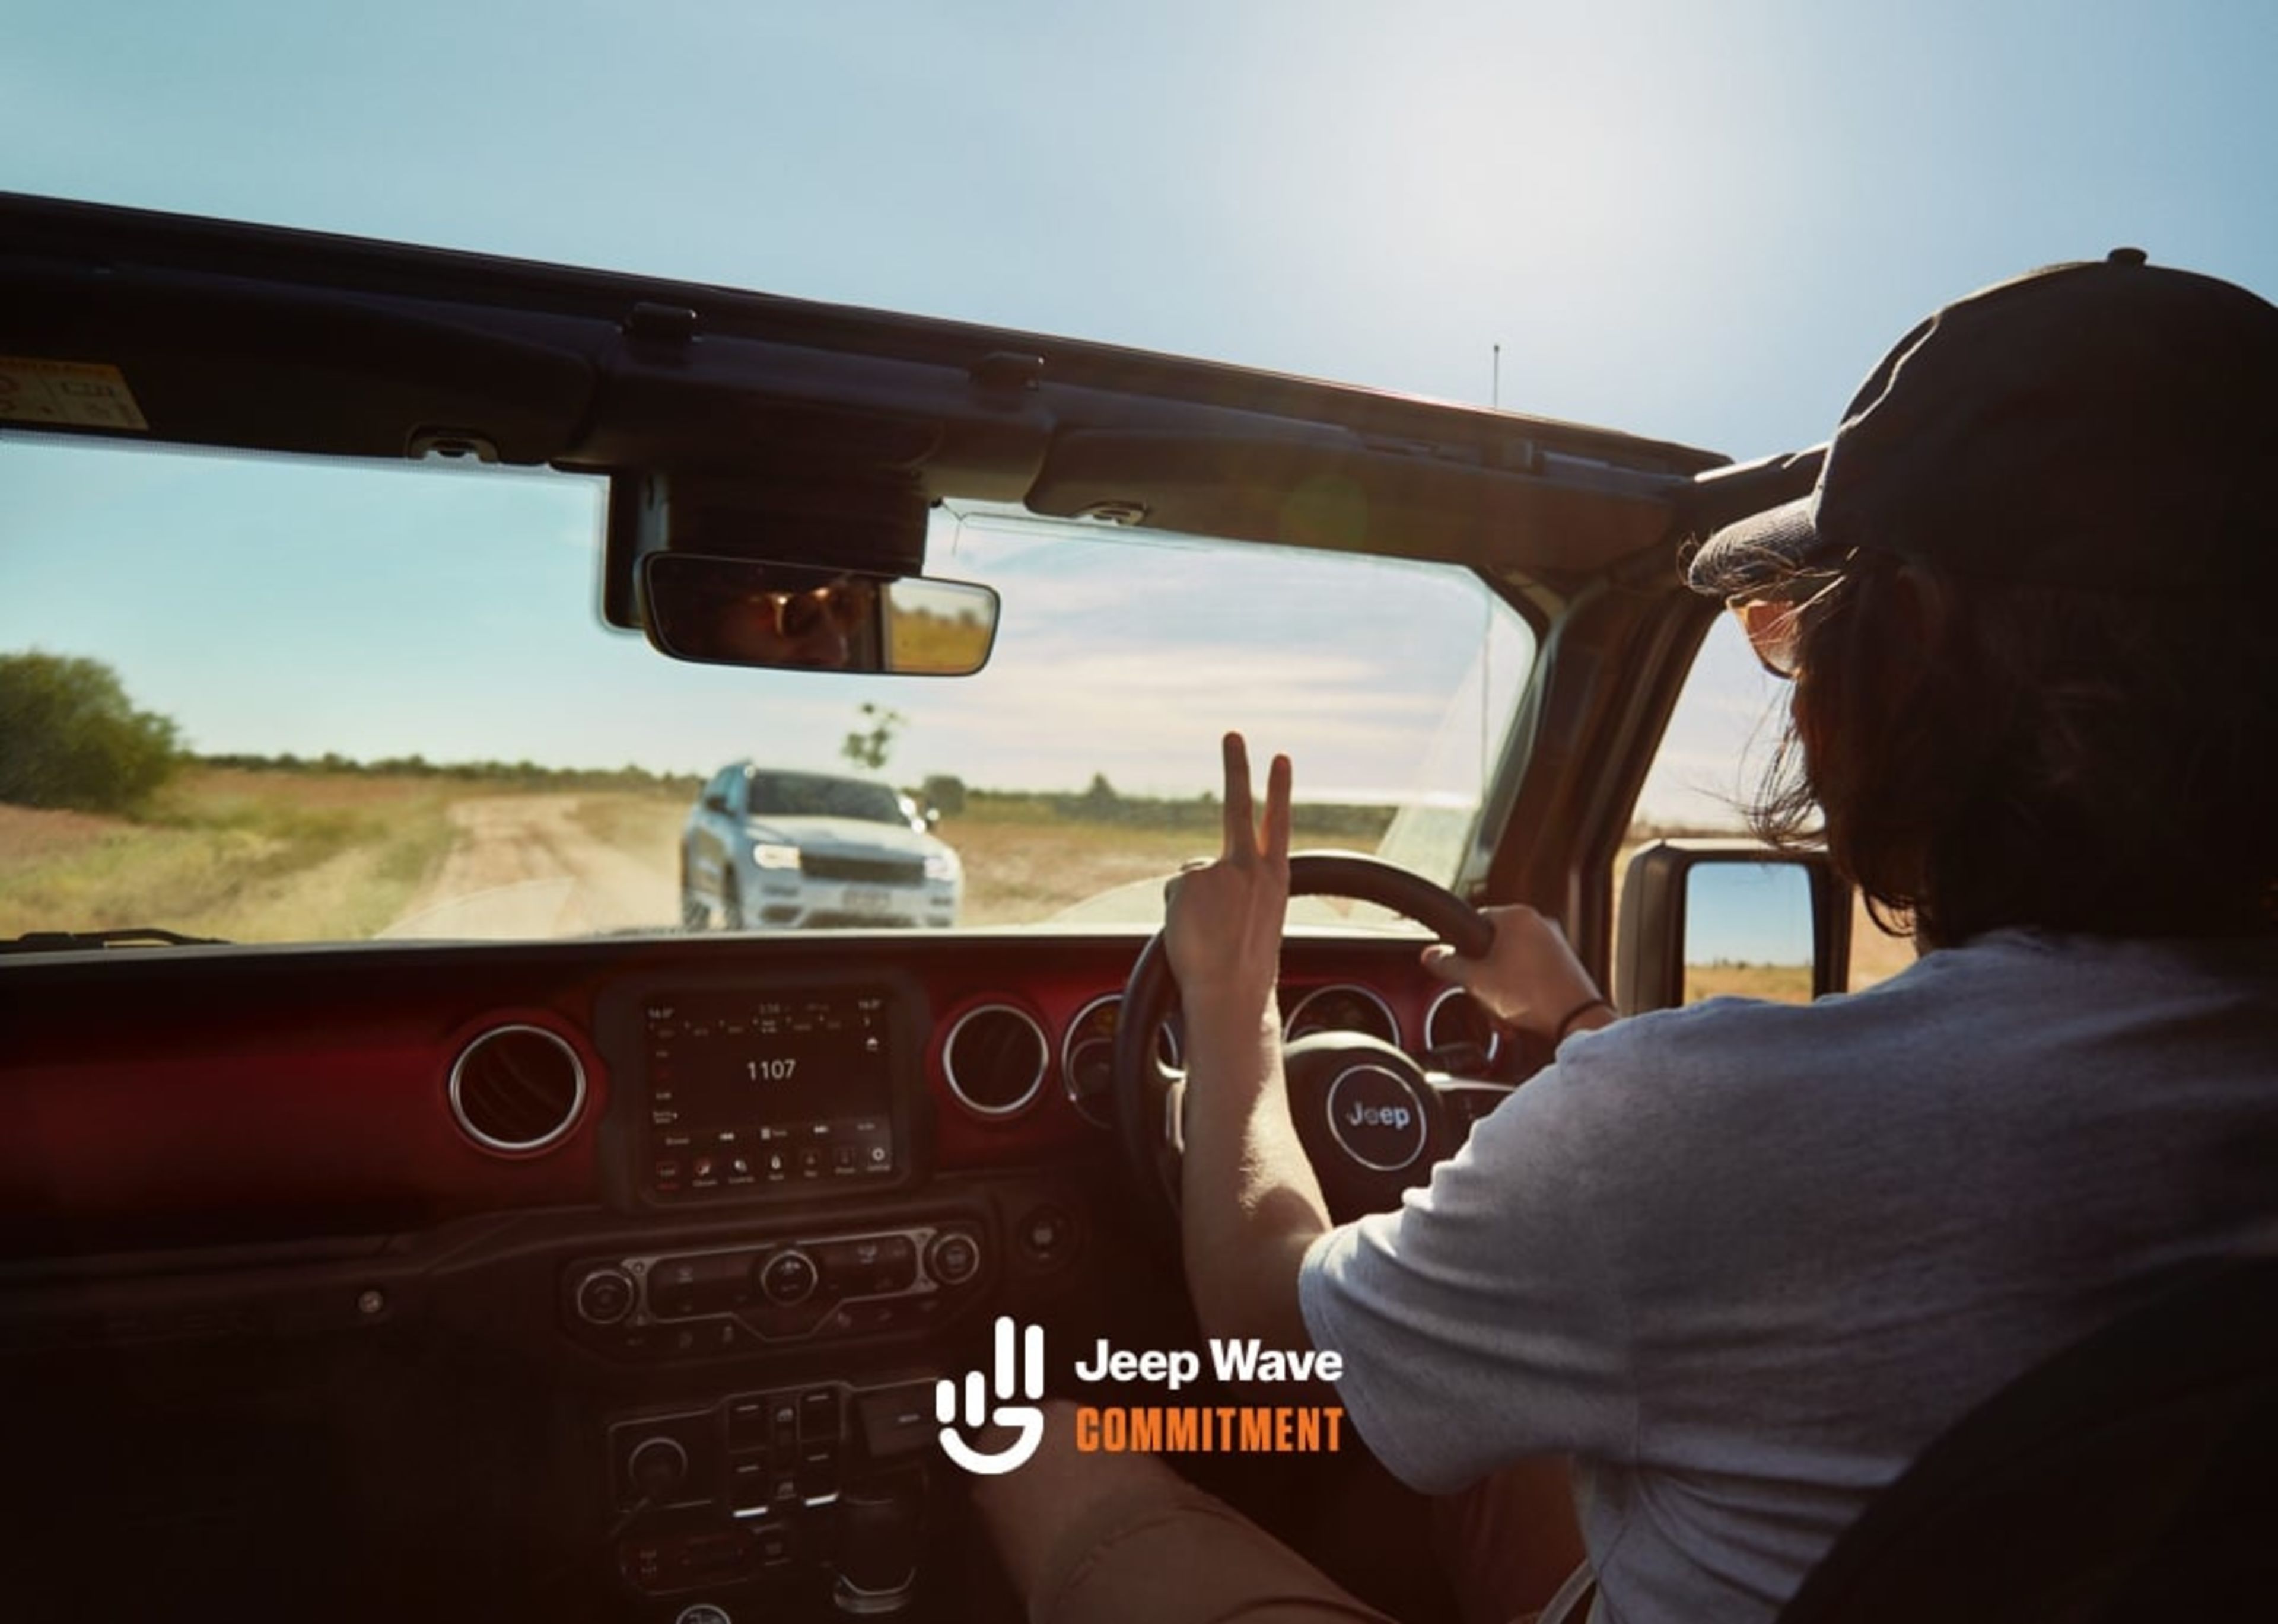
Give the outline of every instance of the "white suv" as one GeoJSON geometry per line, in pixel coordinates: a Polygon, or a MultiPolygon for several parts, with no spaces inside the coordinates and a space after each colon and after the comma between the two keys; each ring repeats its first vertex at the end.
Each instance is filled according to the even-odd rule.
{"type": "Polygon", "coordinates": [[[962,892],[961,865],[955,851],[929,832],[935,814],[921,817],[911,801],[884,783],[861,778],[762,768],[743,761],[722,769],[707,783],[684,827],[681,862],[682,916],[687,929],[707,929],[716,919],[730,930],[883,926],[944,927],[956,924],[962,892]]]}

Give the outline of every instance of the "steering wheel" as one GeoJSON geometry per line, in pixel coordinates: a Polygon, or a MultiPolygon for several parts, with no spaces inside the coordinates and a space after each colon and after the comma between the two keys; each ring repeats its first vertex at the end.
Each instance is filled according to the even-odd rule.
{"type": "MultiPolygon", "coordinates": [[[[1462,1142],[1441,1094],[1441,1085],[1395,1046],[1358,1033],[1322,1033],[1298,1039],[1284,1048],[1285,1076],[1293,1117],[1333,1213],[1340,1216],[1389,1206],[1462,1142]]],[[[1176,1251],[1179,1236],[1184,1081],[1161,1066],[1154,1034],[1178,1006],[1179,991],[1159,931],[1142,949],[1123,990],[1113,1043],[1112,1090],[1118,1137],[1144,1208],[1143,1224],[1176,1251]]],[[[1340,896],[1377,903],[1426,926],[1467,957],[1484,955],[1494,937],[1492,922],[1444,887],[1380,859],[1343,853],[1297,853],[1289,858],[1289,895],[1340,896]]]]}

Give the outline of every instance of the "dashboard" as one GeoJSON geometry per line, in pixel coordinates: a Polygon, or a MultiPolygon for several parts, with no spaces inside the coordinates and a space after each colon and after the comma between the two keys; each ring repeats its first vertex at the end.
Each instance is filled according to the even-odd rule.
{"type": "MultiPolygon", "coordinates": [[[[103,1506],[103,1534],[154,1554],[135,1574],[237,1603],[470,1615],[542,1593],[555,1617],[676,1619],[707,1597],[755,1597],[788,1618],[969,1592],[972,1545],[933,1443],[932,1384],[979,1364],[995,1315],[1046,1325],[1058,1346],[1159,1346],[1193,1335],[1177,1272],[1141,1224],[1112,1132],[1108,1058],[1137,936],[1003,934],[122,952],[55,956],[7,965],[0,1094],[0,1373],[47,1400],[11,1434],[9,1469],[47,1483],[18,1589],[55,1582],[53,1554],[91,1539],[85,1507],[103,1506]],[[277,1555],[254,1576],[213,1554],[247,1543],[277,1555]],[[343,1586],[364,1561],[388,1580],[343,1586]]],[[[1545,1059],[1420,970],[1415,940],[1291,934],[1280,996],[1288,1033],[1360,1030],[1476,1083],[1481,1111],[1545,1059]]],[[[1157,1034],[1158,1062],[1175,1070],[1182,1037],[1173,1018],[1157,1034]]]]}

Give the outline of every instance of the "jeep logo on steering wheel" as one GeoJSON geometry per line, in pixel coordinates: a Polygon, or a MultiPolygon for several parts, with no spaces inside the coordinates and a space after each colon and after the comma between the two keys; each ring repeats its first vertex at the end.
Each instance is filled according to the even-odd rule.
{"type": "Polygon", "coordinates": [[[1382,1065],[1361,1063],[1344,1070],[1332,1083],[1326,1094],[1326,1113],[1333,1135],[1349,1158],[1370,1170],[1389,1172],[1407,1168],[1422,1153],[1427,1135],[1423,1105],[1405,1079],[1382,1065]]]}

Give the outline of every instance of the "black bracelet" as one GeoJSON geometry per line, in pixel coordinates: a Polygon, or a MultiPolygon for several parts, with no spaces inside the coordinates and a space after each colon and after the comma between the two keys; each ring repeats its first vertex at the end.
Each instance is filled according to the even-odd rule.
{"type": "Polygon", "coordinates": [[[1610,1002],[1601,995],[1594,995],[1568,1012],[1554,1027],[1553,1044],[1560,1042],[1570,1033],[1569,1030],[1575,1021],[1594,1009],[1602,1008],[1613,1014],[1617,1014],[1610,1002]]]}

